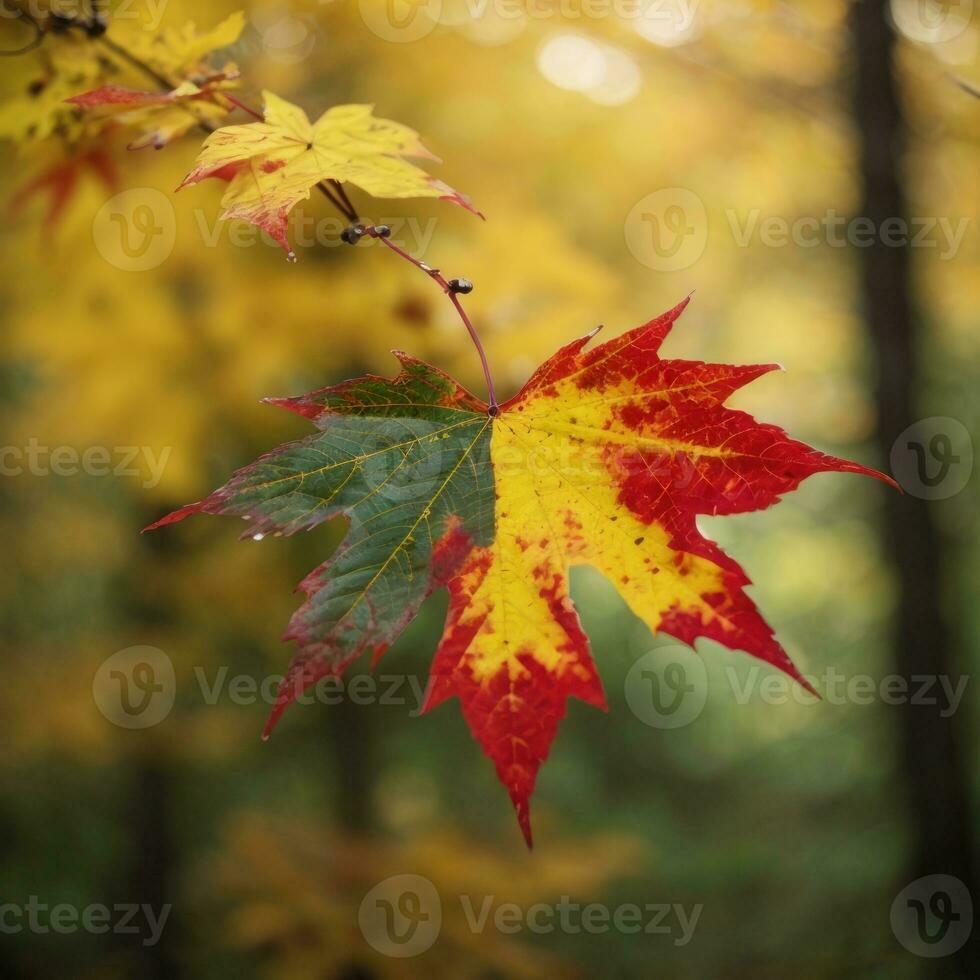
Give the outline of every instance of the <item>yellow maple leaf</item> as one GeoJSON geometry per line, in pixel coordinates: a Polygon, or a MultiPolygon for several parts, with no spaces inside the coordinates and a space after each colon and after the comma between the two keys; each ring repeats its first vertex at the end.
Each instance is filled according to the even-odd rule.
{"type": "Polygon", "coordinates": [[[293,257],[287,237],[288,213],[299,201],[309,198],[312,187],[324,180],[351,182],[376,197],[396,198],[433,197],[449,200],[479,214],[465,197],[404,158],[409,156],[435,159],[420,141],[418,132],[395,122],[374,117],[372,105],[343,105],[332,107],[313,124],[301,108],[269,92],[264,92],[264,122],[220,128],[208,138],[194,168],[182,182],[181,187],[213,176],[230,181],[222,200],[225,218],[240,218],[265,230],[293,257]]]}
{"type": "Polygon", "coordinates": [[[170,28],[153,35],[142,33],[132,39],[128,46],[129,52],[157,72],[174,81],[193,76],[200,71],[202,63],[211,52],[235,44],[244,28],[245,16],[241,10],[232,14],[209,31],[199,33],[194,23],[187,23],[181,29],[170,28]]]}

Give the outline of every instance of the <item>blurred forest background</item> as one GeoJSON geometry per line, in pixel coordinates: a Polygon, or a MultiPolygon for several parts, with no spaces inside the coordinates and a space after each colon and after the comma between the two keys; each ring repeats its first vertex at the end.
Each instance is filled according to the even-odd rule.
{"type": "MultiPolygon", "coordinates": [[[[299,260],[218,222],[220,187],[204,185],[172,194],[201,146],[195,132],[161,151],[126,152],[124,136],[99,138],[119,169],[115,188],[85,170],[58,223],[46,226],[44,193],[18,193],[48,167],[87,151],[57,139],[9,139],[2,153],[2,184],[9,206],[1,233],[3,446],[60,448],[140,447],[132,475],[5,471],[1,480],[3,679],[0,689],[0,901],[173,906],[158,944],[120,933],[21,931],[0,936],[5,977],[546,977],[968,977],[975,944],[932,959],[908,950],[893,926],[899,892],[924,875],[947,874],[974,889],[977,719],[971,685],[956,706],[897,704],[879,695],[882,677],[928,675],[955,684],[980,668],[978,497],[968,458],[980,418],[980,254],[976,224],[980,154],[980,22],[969,1],[669,0],[633,17],[629,4],[220,0],[110,3],[110,36],[122,44],[142,30],[211,25],[244,6],[247,27],[229,53],[242,67],[246,102],[271,89],[316,115],[334,103],[363,102],[416,129],[443,162],[428,169],[474,198],[487,222],[442,202],[382,202],[351,192],[363,215],[391,223],[403,247],[477,288],[466,300],[506,395],[559,345],[604,322],[608,335],[635,326],[698,290],[665,349],[670,356],[784,365],[738,396],[737,403],[820,448],[887,470],[905,458],[910,424],[951,437],[953,486],[923,489],[908,469],[905,496],[849,475],[818,475],[772,511],[704,522],[753,579],[755,599],[805,674],[872,678],[870,697],[766,697],[756,662],[705,642],[706,704],[690,724],[667,730],[631,708],[630,666],[659,647],[605,580],[585,570],[572,587],[611,704],[608,716],[573,701],[535,795],[537,849],[527,854],[507,800],[453,703],[421,718],[406,682],[398,704],[294,705],[268,744],[258,738],[269,704],[229,693],[230,678],[281,674],[291,652],[278,638],[296,602],[293,586],[330,551],[340,532],[244,543],[232,521],[204,521],[142,537],[138,530],[171,508],[201,496],[263,450],[307,431],[300,420],[258,402],[369,371],[393,375],[396,346],[434,362],[482,393],[479,361],[434,283],[375,244],[340,245],[341,224],[318,194],[295,210],[299,260]],[[499,902],[703,905],[689,943],[669,934],[472,931],[459,896],[499,902]],[[424,876],[442,897],[442,934],[419,958],[397,959],[365,939],[357,916],[363,897],[388,876],[424,876]],[[136,645],[157,648],[173,663],[175,704],[157,724],[128,730],[106,716],[107,657],[136,645]],[[172,203],[163,258],[141,271],[114,259],[97,232],[104,202],[125,189],[160,191],[172,203]],[[829,213],[932,224],[917,246],[835,244],[819,229],[816,244],[768,239],[751,218],[823,219],[829,213]],[[300,228],[330,218],[321,244],[304,248],[300,228]],[[942,234],[968,219],[955,246],[942,234]]],[[[438,594],[387,655],[379,674],[425,681],[446,605],[438,594]]],[[[43,74],[46,43],[0,62],[8,105],[43,74]]],[[[24,21],[0,19],[3,51],[31,41],[24,21]]]]}

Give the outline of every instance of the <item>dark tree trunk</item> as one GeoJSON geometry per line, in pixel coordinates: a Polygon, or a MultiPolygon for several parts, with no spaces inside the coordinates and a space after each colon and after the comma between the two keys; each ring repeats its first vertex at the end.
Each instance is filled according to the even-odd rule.
{"type": "MultiPolygon", "coordinates": [[[[125,767],[126,781],[123,814],[128,859],[120,874],[124,897],[115,900],[149,905],[159,917],[166,906],[171,906],[157,944],[143,947],[140,937],[115,934],[116,952],[121,963],[137,967],[141,980],[170,980],[180,975],[177,952],[180,942],[182,907],[179,893],[183,856],[177,835],[178,779],[181,763],[170,757],[164,739],[148,739],[149,732],[140,732],[134,740],[134,750],[125,767]],[[138,735],[144,735],[142,749],[138,735]]],[[[135,573],[119,583],[118,599],[121,616],[136,630],[166,630],[174,624],[174,612],[164,597],[135,573]]],[[[156,564],[176,581],[178,573],[174,559],[181,546],[170,536],[142,535],[136,561],[137,569],[156,564]]],[[[171,717],[167,725],[179,724],[171,717]]]]}
{"type": "Polygon", "coordinates": [[[174,780],[171,768],[167,762],[155,756],[145,758],[137,757],[132,767],[129,805],[130,845],[135,851],[131,856],[125,902],[149,905],[159,917],[167,905],[172,906],[158,942],[151,946],[142,946],[143,937],[119,936],[120,952],[124,960],[139,967],[139,976],[144,980],[171,980],[180,975],[175,955],[180,902],[176,894],[177,882],[174,870],[177,864],[177,848],[172,836],[173,816],[174,780]]]}
{"type": "MultiPolygon", "coordinates": [[[[960,878],[976,898],[970,795],[959,734],[963,718],[958,714],[942,717],[943,705],[906,705],[897,710],[904,780],[914,849],[910,856],[909,879],[939,872],[960,878]]],[[[950,632],[941,613],[941,589],[944,570],[941,537],[929,508],[935,505],[912,494],[887,493],[884,534],[899,587],[893,647],[896,673],[909,679],[914,674],[951,677],[955,684],[958,674],[950,632]]],[[[853,4],[851,16],[856,64],[854,112],[859,142],[863,206],[861,212],[879,226],[888,217],[908,218],[901,171],[906,136],[895,74],[895,39],[888,17],[888,0],[859,0],[853,4]]],[[[888,459],[893,442],[917,417],[915,399],[922,386],[919,343],[922,338],[911,293],[909,247],[890,247],[878,242],[861,250],[864,314],[870,332],[877,383],[878,438],[883,459],[888,459]]],[[[959,953],[959,974],[972,975],[974,950],[969,943],[959,953]]]]}
{"type": "MultiPolygon", "coordinates": [[[[322,716],[333,762],[334,774],[332,807],[327,818],[335,821],[339,829],[346,835],[363,837],[371,834],[376,828],[372,796],[376,759],[376,708],[354,703],[346,692],[340,703],[314,707],[322,716]]],[[[341,966],[330,980],[374,980],[374,973],[364,964],[359,962],[355,953],[350,962],[341,966]]]]}
{"type": "Polygon", "coordinates": [[[365,836],[375,829],[372,801],[372,795],[375,760],[375,717],[371,707],[354,703],[345,692],[344,698],[337,704],[324,707],[318,705],[316,710],[320,711],[326,724],[326,736],[330,742],[335,771],[333,817],[346,832],[365,836]]]}

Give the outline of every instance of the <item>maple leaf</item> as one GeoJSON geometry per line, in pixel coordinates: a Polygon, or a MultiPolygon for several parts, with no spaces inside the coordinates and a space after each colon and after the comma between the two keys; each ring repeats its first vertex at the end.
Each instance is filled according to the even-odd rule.
{"type": "Polygon", "coordinates": [[[128,46],[130,53],[158,73],[171,79],[199,81],[203,77],[213,74],[206,66],[207,59],[216,51],[234,44],[240,36],[245,26],[245,13],[237,10],[208,31],[200,32],[192,21],[179,28],[167,28],[155,34],[144,32],[134,35],[128,46]]]}
{"type": "Polygon", "coordinates": [[[409,156],[436,160],[421,143],[418,133],[398,123],[374,117],[372,105],[341,105],[330,108],[313,124],[302,109],[268,91],[263,93],[264,121],[221,128],[207,138],[193,170],[184,178],[180,188],[213,177],[230,182],[222,198],[225,219],[239,218],[266,230],[292,257],[287,235],[288,213],[299,201],[309,198],[312,187],[324,180],[348,181],[376,197],[396,198],[433,197],[449,200],[477,213],[468,199],[404,158],[409,156]]]}
{"type": "Polygon", "coordinates": [[[101,117],[138,130],[140,135],[129,144],[129,149],[140,149],[151,146],[160,149],[198,125],[214,128],[228,115],[232,105],[220,99],[221,93],[237,86],[238,72],[232,65],[226,65],[223,70],[198,82],[186,81],[170,92],[147,92],[110,84],[65,100],[83,109],[101,111],[101,117]]]}
{"type": "Polygon", "coordinates": [[[447,375],[403,354],[397,378],[365,377],[296,398],[270,400],[311,420],[318,432],[266,454],[208,497],[160,519],[155,528],[197,513],[237,515],[250,523],[246,536],[295,533],[344,514],[350,529],[336,553],[300,584],[306,596],[284,635],[299,645],[266,727],[267,734],[287,705],[322,676],[339,673],[366,649],[376,661],[436,587],[448,586],[450,603],[445,630],[434,659],[426,712],[453,695],[511,798],[526,840],[531,843],[529,799],[570,696],[605,709],[603,690],[568,590],[569,567],[586,563],[604,572],[647,626],[689,644],[703,636],[777,666],[809,688],[744,590],[750,581],[740,567],[697,529],[696,516],[734,514],[766,508],[814,472],[839,471],[891,479],[860,465],[819,452],[723,403],[732,393],[777,365],[735,366],[659,358],[658,349],[686,302],[623,336],[587,350],[595,332],[560,349],[495,416],[447,375]]]}

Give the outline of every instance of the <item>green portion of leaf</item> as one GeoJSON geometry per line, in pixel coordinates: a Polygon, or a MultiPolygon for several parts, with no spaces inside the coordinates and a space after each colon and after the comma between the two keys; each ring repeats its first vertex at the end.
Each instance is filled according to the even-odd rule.
{"type": "Polygon", "coordinates": [[[412,619],[427,596],[452,575],[472,547],[493,541],[494,483],[490,462],[491,420],[480,403],[439,371],[403,357],[403,372],[394,380],[369,377],[299,398],[275,401],[315,420],[319,432],[264,455],[207,498],[164,517],[154,528],[196,513],[235,515],[250,522],[245,536],[286,535],[314,527],[342,513],[349,520],[349,532],[332,558],[311,573],[300,586],[308,597],[291,621],[285,637],[300,644],[270,724],[293,698],[326,673],[337,672],[368,648],[380,655],[412,619]]]}
{"type": "Polygon", "coordinates": [[[293,398],[273,398],[265,400],[315,420],[325,411],[350,415],[407,416],[415,418],[453,422],[468,414],[487,415],[487,405],[465,390],[450,376],[427,364],[400,351],[394,351],[403,368],[400,375],[392,380],[369,375],[293,398]]]}

